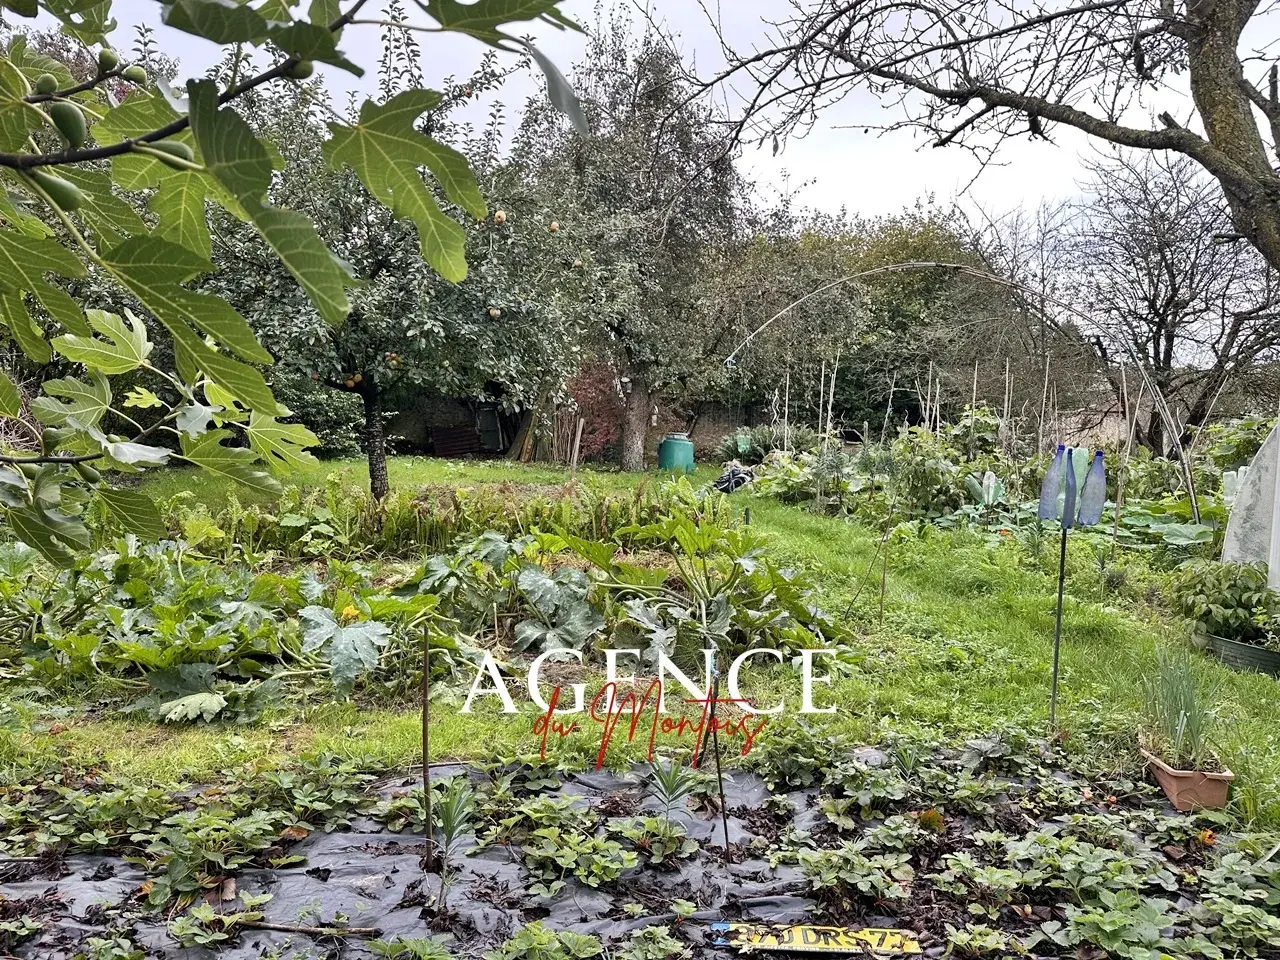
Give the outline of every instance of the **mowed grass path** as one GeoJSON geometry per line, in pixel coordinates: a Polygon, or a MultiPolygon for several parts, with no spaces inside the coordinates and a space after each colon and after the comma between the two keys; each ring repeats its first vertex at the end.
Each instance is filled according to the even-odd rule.
{"type": "MultiPolygon", "coordinates": [[[[837,705],[836,715],[809,720],[825,729],[873,742],[894,731],[948,739],[984,734],[1008,726],[1047,734],[1055,579],[1029,562],[1015,543],[992,546],[964,534],[890,542],[884,620],[880,622],[878,532],[775,502],[737,494],[734,503],[751,509],[753,526],[769,534],[775,555],[810,574],[820,587],[820,602],[852,623],[860,660],[849,675],[836,679],[825,702],[837,705]]],[[[214,779],[241,765],[270,766],[310,748],[371,757],[390,767],[409,767],[420,757],[420,725],[417,710],[320,701],[280,707],[256,727],[162,727],[121,717],[76,721],[57,739],[78,763],[100,757],[138,777],[214,779]]],[[[1142,681],[1154,667],[1157,643],[1181,641],[1172,618],[1129,602],[1105,603],[1085,563],[1068,584],[1058,715],[1068,748],[1106,771],[1140,772],[1135,740],[1141,717],[1142,681]]],[[[1206,689],[1212,688],[1224,719],[1221,748],[1241,777],[1238,797],[1246,814],[1280,824],[1280,757],[1274,732],[1280,728],[1280,682],[1261,675],[1235,673],[1206,656],[1197,660],[1206,689]]],[[[433,707],[432,759],[467,759],[538,748],[531,706],[519,719],[489,712],[460,715],[458,697],[433,707]]],[[[396,458],[390,468],[393,487],[496,482],[560,483],[566,471],[496,462],[452,462],[421,458],[396,458]]],[[[159,498],[189,489],[211,504],[232,488],[198,474],[174,471],[155,475],[145,488],[159,498]]],[[[798,683],[789,668],[755,673],[747,686],[765,704],[798,699],[798,683]]],[[[336,469],[363,483],[362,463],[324,464],[292,482],[321,484],[336,469]]],[[[646,479],[640,475],[583,471],[583,480],[627,489],[646,479]]],[[[599,730],[589,726],[557,747],[594,755],[599,730]]],[[[707,482],[716,471],[701,467],[695,480],[707,482]]],[[[765,737],[796,721],[776,720],[765,737]]]]}

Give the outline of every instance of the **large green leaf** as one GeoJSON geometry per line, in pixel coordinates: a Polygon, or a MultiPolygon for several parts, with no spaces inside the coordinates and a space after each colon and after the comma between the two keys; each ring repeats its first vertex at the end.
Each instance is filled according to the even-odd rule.
{"type": "Polygon", "coordinates": [[[305,22],[296,22],[287,24],[272,24],[269,33],[271,42],[292,57],[303,60],[310,60],[337,66],[358,77],[363,76],[364,70],[346,58],[336,47],[337,36],[324,25],[305,22]]]}
{"type": "Polygon", "coordinates": [[[318,438],[302,424],[284,424],[253,410],[246,431],[251,447],[274,472],[285,472],[306,468],[316,463],[315,457],[305,451],[305,447],[318,445],[318,438]]]}
{"type": "Polygon", "coordinates": [[[84,202],[78,213],[97,237],[100,247],[114,246],[127,237],[147,232],[147,226],[133,206],[122,199],[113,191],[110,177],[102,172],[70,165],[59,167],[58,175],[76,185],[84,196],[84,202]]]}
{"type": "Polygon", "coordinates": [[[30,85],[21,70],[6,59],[0,57],[0,150],[14,152],[23,148],[30,131],[37,130],[45,125],[44,115],[33,105],[25,102],[23,98],[30,94],[30,85]]]}
{"type": "Polygon", "coordinates": [[[158,187],[147,205],[157,216],[159,222],[157,233],[161,237],[193,251],[206,258],[211,257],[211,243],[205,207],[206,181],[204,176],[190,171],[175,171],[159,179],[158,187]]]}
{"type": "Polygon", "coordinates": [[[68,359],[109,375],[126,373],[136,369],[146,360],[152,348],[145,326],[127,309],[128,323],[118,315],[92,309],[88,313],[89,323],[101,338],[66,335],[56,338],[53,342],[54,348],[68,359]]]}
{"type": "MultiPolygon", "coordinates": [[[[179,118],[179,114],[160,93],[141,90],[135,90],[122,102],[107,112],[92,128],[93,137],[101,145],[112,145],[127,139],[135,139],[168,125],[179,118]]],[[[161,161],[155,161],[158,167],[165,168],[161,161]]]]}
{"type": "Polygon", "coordinates": [[[162,539],[167,533],[158,510],[150,498],[137,491],[100,485],[96,491],[99,500],[108,512],[125,531],[151,541],[162,539]]]}
{"type": "Polygon", "coordinates": [[[381,649],[389,641],[390,631],[386,625],[376,621],[364,621],[343,625],[328,608],[313,605],[303,608],[299,613],[303,637],[303,653],[318,652],[328,659],[334,685],[340,693],[348,693],[361,674],[377,667],[381,649]]]}
{"type": "Polygon", "coordinates": [[[271,476],[257,467],[260,458],[253,450],[223,446],[223,441],[231,437],[231,432],[220,429],[210,431],[196,438],[182,435],[182,457],[193,464],[213,473],[225,476],[247,487],[269,495],[277,495],[281,489],[280,484],[271,476]]]}
{"type": "Polygon", "coordinates": [[[339,323],[351,308],[343,286],[349,277],[318,236],[312,223],[302,215],[271,206],[266,200],[272,169],[270,156],[247,123],[232,110],[218,107],[216,86],[209,80],[188,82],[191,106],[191,127],[205,164],[213,176],[242,207],[267,242],[304,289],[322,316],[330,323],[339,323]]]}
{"type": "Polygon", "coordinates": [[[0,322],[7,326],[14,339],[28,358],[39,364],[47,364],[52,358],[52,349],[39,327],[35,324],[20,295],[14,294],[0,294],[0,322]]]}
{"type": "Polygon", "coordinates": [[[498,29],[508,23],[520,21],[541,20],[561,28],[580,29],[556,9],[559,0],[478,0],[464,3],[457,0],[417,0],[419,6],[446,29],[466,33],[491,45],[502,47],[513,38],[498,29]]]}
{"type": "MultiPolygon", "coordinates": [[[[129,710],[146,710],[153,719],[164,722],[211,721],[227,706],[227,699],[213,689],[217,679],[218,665],[209,663],[197,663],[166,667],[150,671],[147,678],[152,691],[133,705],[129,710]]],[[[122,652],[143,663],[148,652],[140,643],[127,646],[121,645],[122,652]]]]}
{"type": "Polygon", "coordinates": [[[423,257],[444,277],[457,283],[466,277],[465,234],[461,226],[443,212],[418,169],[426,165],[438,179],[450,199],[478,218],[484,215],[486,207],[476,182],[460,154],[420,133],[413,124],[425,112],[439,104],[439,94],[425,90],[409,90],[382,104],[365,101],[356,125],[328,124],[333,136],[323,147],[329,162],[335,169],[345,164],[351,167],[370,191],[399,217],[413,220],[418,230],[423,257]]]}
{"type": "Polygon", "coordinates": [[[245,42],[256,43],[267,38],[268,22],[246,3],[237,3],[232,0],[170,0],[162,5],[161,17],[165,25],[219,44],[229,44],[245,42]]]}
{"type": "Polygon", "coordinates": [[[65,291],[48,283],[44,276],[47,272],[66,277],[83,277],[87,273],[81,261],[65,247],[53,240],[35,238],[7,230],[0,230],[0,293],[14,294],[26,291],[31,293],[54,319],[70,332],[87,335],[89,330],[80,307],[65,291]]]}
{"type": "Polygon", "coordinates": [[[20,16],[31,18],[37,16],[39,11],[38,7],[37,0],[0,0],[0,6],[11,11],[20,16]]]}
{"type": "Polygon", "coordinates": [[[0,415],[12,417],[20,417],[22,410],[22,399],[17,387],[4,371],[0,369],[0,415]]]}
{"type": "Polygon", "coordinates": [[[40,0],[42,8],[62,22],[61,32],[89,46],[106,42],[106,37],[116,29],[117,23],[110,15],[112,0],[40,0]]]}
{"type": "Polygon", "coordinates": [[[45,381],[42,385],[42,395],[32,401],[31,407],[37,418],[46,425],[57,426],[67,425],[69,421],[80,427],[94,427],[110,407],[112,396],[109,383],[101,374],[92,373],[89,384],[71,377],[45,381]]]}
{"type": "Polygon", "coordinates": [[[90,545],[90,535],[82,522],[57,510],[33,505],[10,508],[5,518],[21,541],[36,549],[51,562],[60,566],[70,566],[74,563],[76,551],[88,549],[90,545]]]}
{"type": "Polygon", "coordinates": [[[287,3],[282,0],[263,6],[260,11],[249,7],[247,3],[235,3],[230,0],[169,0],[163,7],[162,17],[166,25],[220,44],[248,42],[256,45],[268,40],[291,57],[337,65],[360,77],[364,72],[336,50],[336,36],[328,28],[329,19],[322,23],[290,21],[287,3]]]}
{"type": "Polygon", "coordinates": [[[158,237],[133,237],[103,255],[103,260],[116,277],[178,338],[178,329],[190,324],[247,360],[263,363],[272,363],[271,355],[258,343],[246,320],[220,297],[187,290],[179,285],[195,274],[212,271],[213,265],[193,251],[158,237]]]}

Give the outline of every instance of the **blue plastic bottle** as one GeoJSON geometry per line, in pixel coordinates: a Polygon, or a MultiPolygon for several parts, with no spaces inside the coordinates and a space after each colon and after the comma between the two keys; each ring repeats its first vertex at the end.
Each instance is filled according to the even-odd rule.
{"type": "Polygon", "coordinates": [[[1077,496],[1077,480],[1073,462],[1072,450],[1068,449],[1065,454],[1065,470],[1066,476],[1065,495],[1061,515],[1060,513],[1062,529],[1070,529],[1075,525],[1077,496]]]}
{"type": "Polygon", "coordinates": [[[1096,524],[1101,520],[1106,498],[1106,486],[1104,456],[1103,451],[1097,450],[1094,456],[1081,493],[1078,515],[1078,525],[1089,526],[1096,524]]]}
{"type": "Polygon", "coordinates": [[[1065,445],[1060,444],[1051,463],[1046,472],[1042,486],[1038,508],[1038,517],[1042,520],[1052,520],[1058,516],[1058,500],[1062,476],[1062,468],[1065,450],[1065,445]]]}

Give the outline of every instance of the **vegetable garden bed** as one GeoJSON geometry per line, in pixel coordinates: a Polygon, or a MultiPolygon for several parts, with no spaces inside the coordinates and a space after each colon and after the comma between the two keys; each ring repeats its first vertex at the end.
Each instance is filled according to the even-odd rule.
{"type": "Polygon", "coordinates": [[[1070,957],[1280,956],[1280,866],[1275,837],[1220,832],[1221,818],[1175,814],[1144,783],[1081,777],[1039,746],[1015,737],[978,739],[951,750],[903,740],[875,748],[852,748],[801,730],[777,739],[727,782],[728,849],[709,776],[638,766],[619,773],[534,757],[477,767],[435,766],[436,805],[467,784],[474,795],[470,815],[448,827],[443,898],[440,872],[424,873],[421,789],[411,777],[377,781],[356,764],[323,757],[217,790],[160,789],[59,775],[6,792],[0,809],[10,831],[1,865],[4,953],[26,957],[185,956],[181,945],[211,947],[228,957],[351,955],[406,957],[570,958],[601,954],[638,959],[727,956],[732,948],[714,945],[713,922],[742,920],[899,928],[912,934],[927,955],[1070,957]]]}

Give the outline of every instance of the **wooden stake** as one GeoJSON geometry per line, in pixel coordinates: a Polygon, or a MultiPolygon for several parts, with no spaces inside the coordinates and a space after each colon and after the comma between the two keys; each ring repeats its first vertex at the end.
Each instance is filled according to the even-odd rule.
{"type": "Polygon", "coordinates": [[[421,685],[422,743],[422,758],[423,768],[422,779],[424,794],[424,818],[426,838],[423,866],[424,872],[429,873],[439,864],[439,852],[436,847],[433,824],[430,768],[429,737],[430,712],[429,708],[430,688],[430,628],[424,624],[423,629],[422,681],[421,685]]]}
{"type": "Polygon", "coordinates": [[[571,461],[571,478],[576,475],[576,470],[578,462],[580,449],[580,444],[585,424],[585,418],[579,417],[576,428],[575,437],[572,448],[571,461]]]}

